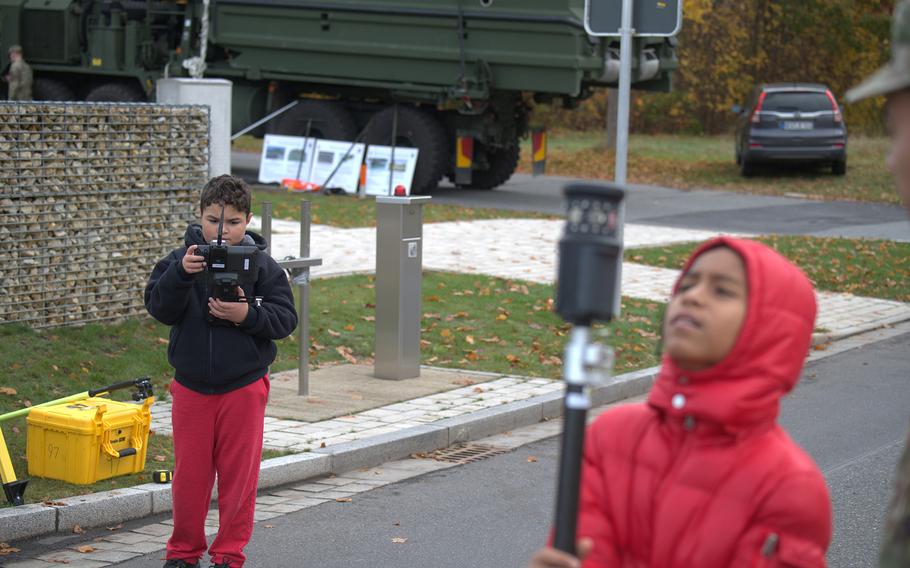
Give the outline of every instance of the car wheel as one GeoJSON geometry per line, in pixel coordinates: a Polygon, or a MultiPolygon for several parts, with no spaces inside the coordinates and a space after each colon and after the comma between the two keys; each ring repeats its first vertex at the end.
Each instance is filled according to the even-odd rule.
{"type": "Polygon", "coordinates": [[[743,157],[740,157],[740,169],[742,177],[752,177],[754,174],[754,164],[743,157]]]}
{"type": "Polygon", "coordinates": [[[837,160],[832,163],[832,172],[834,175],[841,176],[845,175],[847,167],[846,159],[842,160],[837,160]]]}

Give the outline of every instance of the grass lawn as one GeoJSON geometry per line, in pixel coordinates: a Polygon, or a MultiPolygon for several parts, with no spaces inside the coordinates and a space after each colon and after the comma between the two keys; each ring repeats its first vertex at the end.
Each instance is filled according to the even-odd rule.
{"type": "MultiPolygon", "coordinates": [[[[819,290],[850,293],[861,296],[881,298],[910,303],[910,244],[888,241],[806,237],[794,236],[765,236],[758,239],[781,253],[803,269],[819,290]]],[[[625,261],[663,267],[680,269],[698,243],[689,243],[671,246],[634,249],[625,251],[625,261]]]]}
{"type": "MultiPolygon", "coordinates": [[[[893,189],[893,182],[885,164],[889,141],[885,138],[852,137],[848,146],[848,170],[846,176],[833,176],[827,168],[811,168],[777,167],[760,169],[753,178],[743,178],[734,162],[733,135],[707,136],[631,135],[630,140],[628,177],[631,183],[649,184],[682,189],[718,189],[747,193],[775,195],[793,195],[822,200],[851,200],[897,204],[898,199],[893,189]]],[[[603,134],[587,132],[554,132],[551,136],[547,168],[548,174],[603,179],[614,179],[614,154],[603,149],[603,134]]],[[[531,171],[529,142],[525,141],[519,171],[527,173],[531,171]]]]}
{"type": "MultiPolygon", "coordinates": [[[[423,279],[422,360],[423,364],[555,378],[561,375],[561,359],[569,328],[552,311],[552,287],[479,276],[429,272],[423,279]]],[[[0,368],[8,370],[0,381],[0,414],[137,376],[151,376],[157,397],[163,397],[172,373],[166,361],[168,328],[147,317],[118,324],[99,324],[37,332],[18,325],[0,325],[0,368]]],[[[375,295],[372,276],[357,275],[311,282],[311,363],[316,366],[348,361],[370,362],[373,355],[375,295]]],[[[617,348],[616,373],[656,365],[657,327],[662,318],[663,304],[625,298],[622,319],[612,324],[609,342],[617,348]]],[[[149,482],[147,472],[79,487],[51,480],[32,479],[25,496],[31,503],[149,482]]],[[[27,478],[25,417],[1,423],[17,476],[27,478]]],[[[151,435],[146,472],[173,467],[170,437],[151,435]]],[[[294,336],[279,342],[279,355],[271,369],[275,372],[297,367],[297,344],[294,336]]],[[[117,391],[113,397],[124,401],[129,391],[117,391]]],[[[267,451],[266,458],[280,454],[267,451]]]]}
{"type": "MultiPolygon", "coordinates": [[[[371,198],[361,199],[353,195],[325,195],[318,193],[292,193],[282,189],[270,186],[256,185],[253,189],[253,212],[258,215],[262,213],[261,204],[268,201],[272,204],[273,218],[300,220],[300,202],[305,199],[311,201],[311,216],[313,224],[323,224],[343,228],[374,227],[376,223],[375,200],[371,198]]],[[[425,223],[465,220],[472,220],[506,218],[531,218],[554,219],[559,217],[540,213],[478,208],[469,208],[452,205],[431,203],[423,206],[423,219],[425,223]]]]}

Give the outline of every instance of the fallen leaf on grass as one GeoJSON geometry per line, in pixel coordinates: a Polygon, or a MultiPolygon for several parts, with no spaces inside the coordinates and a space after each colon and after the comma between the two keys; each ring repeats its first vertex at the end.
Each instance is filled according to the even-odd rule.
{"type": "Polygon", "coordinates": [[[0,387],[0,394],[8,395],[9,396],[13,396],[17,394],[17,393],[16,389],[9,387],[0,387]]]}
{"type": "Polygon", "coordinates": [[[508,317],[506,314],[502,313],[500,313],[495,319],[498,321],[502,321],[508,319],[508,317]]]}
{"type": "Polygon", "coordinates": [[[336,498],[335,501],[341,503],[348,503],[352,502],[352,499],[350,498],[345,497],[343,498],[336,498]]]}
{"type": "Polygon", "coordinates": [[[468,344],[473,345],[475,344],[475,341],[473,337],[474,336],[468,335],[466,337],[465,335],[465,340],[468,344]]]}
{"type": "Polygon", "coordinates": [[[357,359],[352,355],[352,351],[349,347],[343,346],[337,346],[336,350],[345,360],[352,364],[357,364],[357,359]]]}
{"type": "Polygon", "coordinates": [[[375,322],[375,316],[362,316],[362,318],[364,321],[371,322],[375,322]]]}
{"type": "Polygon", "coordinates": [[[153,459],[158,462],[162,462],[166,461],[166,457],[163,455],[155,455],[153,459]]]}
{"type": "Polygon", "coordinates": [[[341,336],[341,332],[337,332],[329,328],[326,329],[328,330],[326,330],[329,335],[333,337],[339,337],[341,336]]]}
{"type": "Polygon", "coordinates": [[[446,328],[440,331],[440,335],[443,337],[452,337],[452,331],[446,328]]]}
{"type": "Polygon", "coordinates": [[[159,337],[155,339],[159,344],[166,345],[170,344],[169,343],[169,340],[166,338],[159,337]]]}
{"type": "Polygon", "coordinates": [[[344,326],[344,328],[343,329],[347,331],[354,331],[355,327],[351,324],[348,325],[344,326]]]}
{"type": "Polygon", "coordinates": [[[89,545],[84,545],[76,548],[77,551],[81,553],[88,553],[93,552],[97,549],[89,545]]]}
{"type": "Polygon", "coordinates": [[[403,537],[396,537],[392,538],[392,543],[398,544],[402,544],[407,542],[408,539],[403,537]]]}

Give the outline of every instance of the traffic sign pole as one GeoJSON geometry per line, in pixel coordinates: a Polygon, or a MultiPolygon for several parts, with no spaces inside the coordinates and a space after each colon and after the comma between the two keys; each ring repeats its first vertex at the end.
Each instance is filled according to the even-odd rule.
{"type": "Polygon", "coordinates": [[[619,93],[617,125],[617,141],[615,161],[615,183],[625,186],[627,179],[628,142],[629,138],[629,115],[630,107],[632,42],[634,31],[632,27],[633,17],[633,0],[623,0],[620,55],[619,93]]]}

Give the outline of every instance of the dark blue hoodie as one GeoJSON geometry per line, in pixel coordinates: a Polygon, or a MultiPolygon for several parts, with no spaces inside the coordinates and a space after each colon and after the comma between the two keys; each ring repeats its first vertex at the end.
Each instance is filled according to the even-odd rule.
{"type": "Polygon", "coordinates": [[[213,326],[207,321],[208,295],[202,275],[187,275],[182,266],[182,260],[189,246],[206,244],[199,224],[193,224],[187,228],[184,247],[176,249],[156,264],[145,290],[145,306],[153,317],[171,327],[167,361],[174,367],[176,380],[188,389],[207,394],[220,394],[246,386],[266,374],[277,353],[274,341],[289,336],[298,325],[292,292],[285,273],[272,258],[264,253],[267,246],[265,238],[247,230],[243,244],[254,244],[261,249],[258,279],[255,285],[244,287],[246,297],[262,297],[261,307],[251,304],[246,319],[237,326],[213,326]]]}

